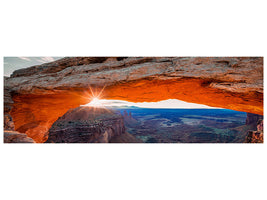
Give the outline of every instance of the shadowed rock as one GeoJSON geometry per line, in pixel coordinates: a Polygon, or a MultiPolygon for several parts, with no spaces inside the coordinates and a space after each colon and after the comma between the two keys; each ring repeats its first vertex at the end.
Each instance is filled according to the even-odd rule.
{"type": "MultiPolygon", "coordinates": [[[[56,121],[52,126],[49,131],[48,139],[45,143],[108,143],[113,137],[120,138],[125,135],[125,130],[123,118],[120,114],[113,111],[102,108],[97,108],[91,107],[83,106],[70,110],[56,121]]],[[[127,137],[125,141],[130,141],[127,133],[127,137]]],[[[132,141],[134,138],[132,135],[132,141]]]]}
{"type": "Polygon", "coordinates": [[[4,143],[35,143],[33,139],[28,137],[26,134],[20,133],[16,131],[4,131],[4,143]]]}
{"type": "Polygon", "coordinates": [[[251,113],[247,113],[246,124],[247,125],[251,126],[252,129],[256,130],[257,128],[258,122],[261,120],[263,120],[263,116],[261,115],[251,113]]]}
{"type": "Polygon", "coordinates": [[[247,144],[248,143],[263,143],[263,120],[260,119],[257,124],[257,130],[255,131],[251,131],[253,130],[248,131],[246,139],[247,144]]]}

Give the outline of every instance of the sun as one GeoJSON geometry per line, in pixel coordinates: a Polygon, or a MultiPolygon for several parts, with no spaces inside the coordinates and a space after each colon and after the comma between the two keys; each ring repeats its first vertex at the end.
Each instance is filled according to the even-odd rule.
{"type": "Polygon", "coordinates": [[[103,96],[102,94],[105,88],[105,84],[103,87],[104,88],[91,88],[93,87],[89,86],[90,91],[85,92],[85,95],[84,93],[83,98],[87,99],[90,102],[84,105],[80,105],[83,106],[87,106],[96,108],[101,107],[101,108],[105,108],[105,99],[104,101],[103,96]]]}
{"type": "Polygon", "coordinates": [[[89,106],[98,107],[102,107],[103,106],[100,100],[101,99],[99,99],[96,97],[94,97],[88,105],[89,106]]]}

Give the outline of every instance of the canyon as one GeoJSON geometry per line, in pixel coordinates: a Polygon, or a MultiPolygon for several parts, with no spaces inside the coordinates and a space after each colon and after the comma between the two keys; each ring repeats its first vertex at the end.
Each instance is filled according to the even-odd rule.
{"type": "Polygon", "coordinates": [[[125,130],[124,122],[123,118],[120,114],[108,109],[103,108],[99,108],[84,106],[82,106],[77,108],[71,109],[56,121],[49,130],[48,134],[48,138],[46,143],[108,143],[116,140],[118,141],[120,140],[126,143],[131,143],[137,141],[133,136],[129,140],[128,134],[125,130]]]}
{"type": "Polygon", "coordinates": [[[135,102],[153,102],[168,99],[177,99],[189,102],[202,104],[262,115],[263,115],[263,57],[67,57],[53,62],[14,71],[11,77],[4,77],[4,129],[24,133],[38,143],[42,143],[48,140],[48,133],[53,123],[70,109],[76,108],[89,102],[92,94],[90,87],[97,94],[102,91],[101,98],[124,100],[135,102]]]}
{"type": "Polygon", "coordinates": [[[242,112],[225,109],[184,109],[142,108],[126,107],[117,109],[123,114],[126,130],[132,135],[146,143],[246,143],[244,142],[253,143],[263,143],[263,119],[261,115],[259,115],[242,112]],[[259,123],[262,131],[261,133],[256,132],[259,123]],[[250,134],[249,139],[247,139],[248,134],[250,134]]]}
{"type": "Polygon", "coordinates": [[[257,123],[257,129],[256,131],[250,130],[248,132],[246,138],[246,143],[263,143],[263,139],[264,141],[263,136],[264,138],[263,133],[263,120],[259,120],[257,123]]]}

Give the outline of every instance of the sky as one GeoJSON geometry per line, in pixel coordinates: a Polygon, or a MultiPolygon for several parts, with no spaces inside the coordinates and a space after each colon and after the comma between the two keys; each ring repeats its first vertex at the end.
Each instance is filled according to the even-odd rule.
{"type": "Polygon", "coordinates": [[[54,61],[59,59],[63,57],[4,57],[4,76],[10,76],[13,72],[14,71],[23,68],[31,67],[32,66],[39,65],[45,63],[54,61]]]}
{"type": "Polygon", "coordinates": [[[204,105],[200,104],[190,103],[183,101],[175,99],[171,99],[155,102],[139,102],[137,103],[119,100],[115,100],[97,99],[93,99],[91,102],[82,106],[87,106],[106,107],[122,107],[133,106],[143,108],[170,108],[174,109],[175,108],[194,109],[217,109],[217,108],[204,105]]]}

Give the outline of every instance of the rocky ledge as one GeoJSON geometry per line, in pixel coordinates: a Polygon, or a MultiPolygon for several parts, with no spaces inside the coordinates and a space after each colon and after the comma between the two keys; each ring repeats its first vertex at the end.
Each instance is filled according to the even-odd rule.
{"type": "Polygon", "coordinates": [[[15,71],[7,81],[6,85],[12,88],[11,90],[17,93],[23,94],[35,94],[54,93],[59,90],[63,90],[77,88],[81,88],[88,89],[88,86],[108,86],[116,84],[120,82],[128,82],[145,78],[162,80],[188,78],[199,78],[209,80],[206,84],[213,88],[225,90],[231,92],[256,92],[263,93],[263,58],[259,57],[127,57],[119,57],[115,58],[101,57],[74,57],[72,58],[64,58],[57,61],[15,71]]]}
{"type": "Polygon", "coordinates": [[[120,114],[113,111],[102,108],[97,108],[85,106],[82,106],[74,109],[71,109],[65,114],[56,121],[52,126],[49,131],[47,143],[107,143],[115,141],[134,142],[135,140],[133,136],[130,139],[128,132],[126,135],[123,118],[120,114]]]}
{"type": "Polygon", "coordinates": [[[20,133],[16,131],[4,131],[4,143],[35,143],[33,139],[27,136],[26,134],[20,133]]]}

